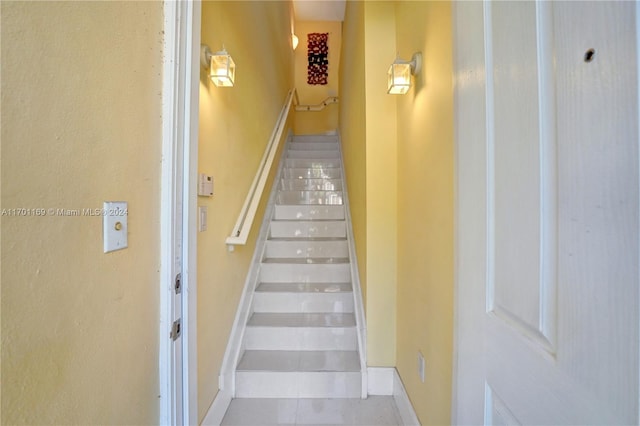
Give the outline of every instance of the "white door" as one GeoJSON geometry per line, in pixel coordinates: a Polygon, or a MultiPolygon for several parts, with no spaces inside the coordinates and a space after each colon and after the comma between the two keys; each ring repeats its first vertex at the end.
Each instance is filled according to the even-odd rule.
{"type": "Polygon", "coordinates": [[[639,424],[639,324],[640,218],[639,214],[638,5],[634,2],[557,2],[457,2],[454,7],[455,49],[457,185],[456,317],[457,323],[453,421],[458,424],[639,424]]]}

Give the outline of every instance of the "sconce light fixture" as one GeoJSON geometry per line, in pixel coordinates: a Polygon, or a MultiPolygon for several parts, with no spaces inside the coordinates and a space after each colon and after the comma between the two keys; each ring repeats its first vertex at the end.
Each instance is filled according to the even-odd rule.
{"type": "Polygon", "coordinates": [[[298,45],[299,41],[298,37],[294,34],[293,33],[291,34],[292,40],[292,46],[294,51],[295,51],[298,45]]]}
{"type": "Polygon", "coordinates": [[[404,61],[398,57],[390,66],[388,72],[388,94],[403,94],[407,93],[411,86],[411,75],[415,75],[420,72],[422,64],[422,54],[418,52],[412,56],[411,61],[404,61]]]}
{"type": "Polygon", "coordinates": [[[232,87],[234,84],[236,65],[232,58],[224,48],[220,51],[212,53],[209,47],[205,45],[201,45],[201,64],[209,71],[209,76],[215,85],[219,87],[232,87]]]}

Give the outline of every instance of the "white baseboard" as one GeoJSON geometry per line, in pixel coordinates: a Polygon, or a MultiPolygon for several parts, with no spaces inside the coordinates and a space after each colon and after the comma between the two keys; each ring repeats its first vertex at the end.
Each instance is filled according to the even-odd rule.
{"type": "Polygon", "coordinates": [[[420,423],[415,412],[404,387],[404,386],[396,369],[393,369],[394,374],[393,379],[393,396],[397,406],[404,425],[409,426],[420,426],[420,423]]]}
{"type": "Polygon", "coordinates": [[[368,377],[368,394],[371,395],[392,396],[394,392],[394,376],[395,368],[391,367],[367,367],[368,377]]]}
{"type": "Polygon", "coordinates": [[[381,367],[367,367],[368,377],[368,395],[393,396],[402,419],[405,426],[420,426],[419,421],[407,394],[403,384],[396,369],[392,367],[391,368],[381,367]]]}
{"type": "Polygon", "coordinates": [[[220,425],[229,406],[232,400],[232,396],[230,392],[223,391],[219,391],[210,407],[201,424],[201,426],[218,426],[220,425]]]}

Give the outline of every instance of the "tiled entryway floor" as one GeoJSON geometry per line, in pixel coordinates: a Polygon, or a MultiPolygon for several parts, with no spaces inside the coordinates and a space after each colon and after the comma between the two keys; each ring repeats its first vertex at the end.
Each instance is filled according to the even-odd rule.
{"type": "Polygon", "coordinates": [[[357,425],[361,426],[396,425],[403,425],[402,421],[393,397],[389,396],[371,396],[366,399],[278,399],[265,398],[255,399],[250,398],[233,399],[221,424],[226,425],[245,425],[249,426],[268,425],[357,425]]]}

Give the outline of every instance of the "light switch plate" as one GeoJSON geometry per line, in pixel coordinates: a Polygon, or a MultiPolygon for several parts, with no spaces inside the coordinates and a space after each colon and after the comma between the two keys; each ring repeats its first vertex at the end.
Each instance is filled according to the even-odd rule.
{"type": "Polygon", "coordinates": [[[202,232],[207,230],[207,206],[199,206],[198,209],[199,215],[198,226],[199,232],[202,232]]]}
{"type": "Polygon", "coordinates": [[[120,250],[128,247],[128,202],[104,202],[103,207],[103,231],[104,253],[120,250]]]}

